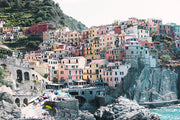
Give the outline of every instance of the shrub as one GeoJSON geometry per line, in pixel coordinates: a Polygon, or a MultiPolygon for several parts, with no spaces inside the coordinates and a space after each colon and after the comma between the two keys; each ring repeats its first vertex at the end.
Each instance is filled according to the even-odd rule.
{"type": "Polygon", "coordinates": [[[172,58],[168,55],[164,55],[160,56],[160,58],[162,61],[163,62],[167,62],[172,58]]]}

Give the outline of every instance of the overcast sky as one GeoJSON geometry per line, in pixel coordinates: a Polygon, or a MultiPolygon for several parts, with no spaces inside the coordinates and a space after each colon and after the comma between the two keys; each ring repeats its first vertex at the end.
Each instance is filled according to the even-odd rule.
{"type": "Polygon", "coordinates": [[[178,24],[180,24],[180,0],[55,0],[53,1],[59,2],[60,6],[64,13],[74,18],[83,23],[88,27],[92,26],[108,24],[112,23],[115,20],[126,20],[131,17],[135,17],[144,19],[151,18],[158,18],[163,20],[163,23],[174,22],[178,24]]]}

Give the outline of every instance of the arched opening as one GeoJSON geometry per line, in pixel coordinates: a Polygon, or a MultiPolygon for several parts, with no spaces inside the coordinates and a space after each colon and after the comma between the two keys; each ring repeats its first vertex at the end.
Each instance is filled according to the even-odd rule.
{"type": "Polygon", "coordinates": [[[86,99],[84,97],[80,96],[75,96],[76,100],[77,98],[79,102],[79,107],[83,106],[86,101],[86,99]]]}
{"type": "Polygon", "coordinates": [[[21,83],[23,79],[22,76],[22,70],[17,70],[17,82],[21,83]]]}
{"type": "Polygon", "coordinates": [[[36,74],[36,80],[38,80],[38,76],[36,74]]]}
{"type": "Polygon", "coordinates": [[[25,81],[29,81],[30,79],[29,78],[29,74],[30,73],[26,72],[24,74],[24,79],[25,81]]]}
{"type": "Polygon", "coordinates": [[[28,99],[26,97],[23,101],[24,104],[28,105],[28,99]]]}
{"type": "Polygon", "coordinates": [[[19,108],[20,106],[20,100],[21,99],[17,98],[15,99],[15,103],[16,103],[19,108]]]}

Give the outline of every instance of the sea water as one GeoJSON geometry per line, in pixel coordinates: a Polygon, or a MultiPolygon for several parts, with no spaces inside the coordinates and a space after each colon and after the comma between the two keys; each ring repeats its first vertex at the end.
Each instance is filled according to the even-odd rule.
{"type": "Polygon", "coordinates": [[[151,111],[152,113],[156,113],[160,115],[160,119],[163,120],[180,120],[180,107],[166,107],[166,108],[152,109],[151,111]]]}

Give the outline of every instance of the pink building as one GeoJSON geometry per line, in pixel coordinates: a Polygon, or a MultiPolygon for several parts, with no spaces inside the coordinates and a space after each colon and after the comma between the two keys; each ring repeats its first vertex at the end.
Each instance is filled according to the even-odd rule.
{"type": "Polygon", "coordinates": [[[107,50],[105,53],[105,59],[109,62],[121,61],[122,59],[122,51],[118,48],[114,48],[107,50]]]}
{"type": "Polygon", "coordinates": [[[82,57],[68,57],[63,59],[62,59],[60,64],[59,65],[59,73],[58,71],[59,77],[59,81],[62,83],[66,83],[64,84],[70,85],[72,84],[74,80],[82,80],[83,76],[83,69],[85,68],[87,60],[86,62],[86,58],[82,57]]]}
{"type": "Polygon", "coordinates": [[[167,36],[173,38],[174,38],[174,27],[171,25],[158,25],[158,34],[161,36],[167,36]]]}
{"type": "Polygon", "coordinates": [[[98,28],[97,31],[97,36],[99,36],[109,34],[109,28],[108,30],[105,26],[105,28],[98,28]]]}
{"type": "Polygon", "coordinates": [[[116,62],[114,63],[110,63],[108,64],[106,69],[100,70],[100,76],[102,80],[102,82],[104,82],[108,84],[108,85],[113,87],[118,86],[116,85],[120,83],[123,82],[125,76],[127,75],[128,71],[128,70],[131,66],[130,64],[126,64],[124,65],[120,63],[122,62],[116,62]]]}
{"type": "Polygon", "coordinates": [[[155,49],[154,42],[143,41],[139,40],[139,41],[143,47],[144,46],[145,48],[154,49],[155,49]]]}
{"type": "Polygon", "coordinates": [[[30,34],[43,34],[43,32],[48,31],[49,31],[53,28],[56,28],[56,24],[53,22],[42,22],[35,24],[30,27],[30,28],[23,31],[23,34],[27,35],[30,34]]]}

